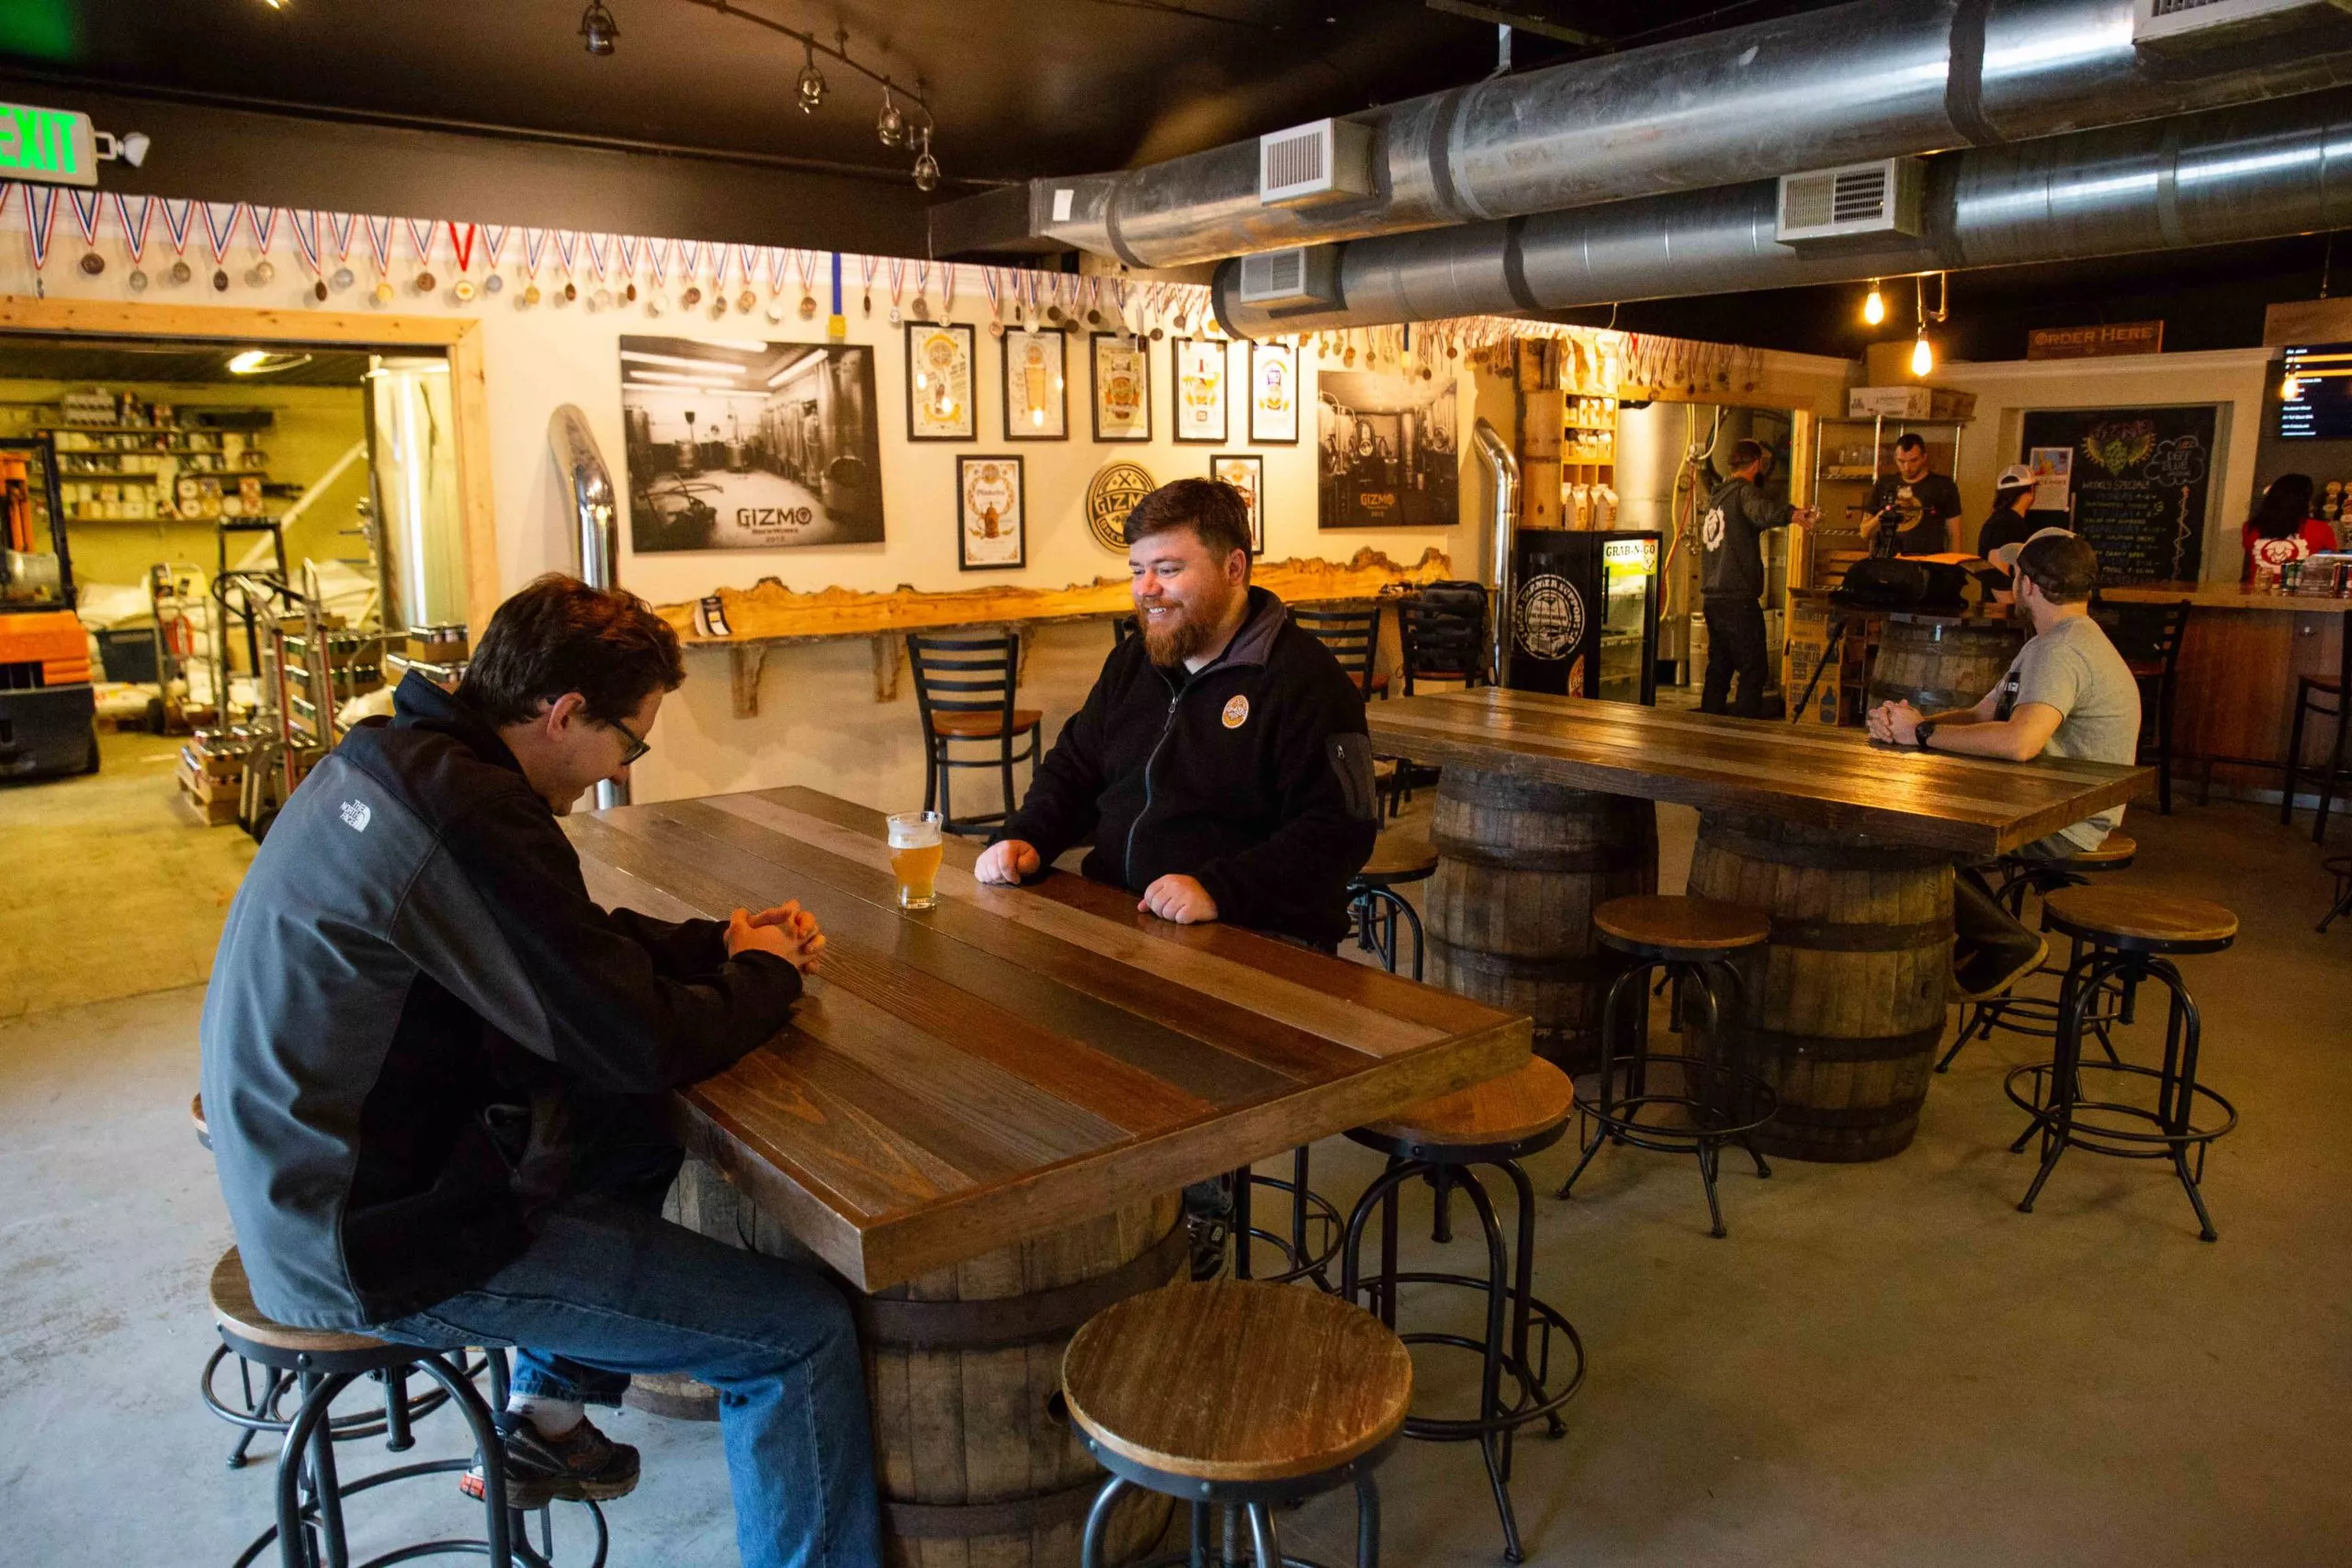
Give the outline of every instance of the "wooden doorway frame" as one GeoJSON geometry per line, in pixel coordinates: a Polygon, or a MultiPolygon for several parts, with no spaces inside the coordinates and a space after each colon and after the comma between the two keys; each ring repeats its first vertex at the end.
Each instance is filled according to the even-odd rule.
{"type": "Polygon", "coordinates": [[[268,344],[434,348],[446,353],[452,380],[452,417],[469,624],[478,637],[501,598],[481,321],[462,317],[174,304],[0,295],[0,331],[198,340],[223,340],[268,344]]]}

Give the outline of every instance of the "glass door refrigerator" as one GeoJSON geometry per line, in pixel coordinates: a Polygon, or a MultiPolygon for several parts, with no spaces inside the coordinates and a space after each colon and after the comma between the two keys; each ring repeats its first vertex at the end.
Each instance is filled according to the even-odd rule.
{"type": "Polygon", "coordinates": [[[1655,532],[1520,530],[1516,536],[1513,551],[1511,641],[1508,686],[1516,689],[1648,705],[1655,699],[1661,535],[1655,532]]]}

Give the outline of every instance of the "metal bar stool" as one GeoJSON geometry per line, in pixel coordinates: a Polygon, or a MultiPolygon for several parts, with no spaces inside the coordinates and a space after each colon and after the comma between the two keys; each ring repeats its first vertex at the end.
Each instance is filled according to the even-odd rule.
{"type": "Polygon", "coordinates": [[[2233,913],[2215,904],[2119,887],[2098,886],[2060,889],[2044,903],[2043,926],[2078,939],[2090,949],[2070,967],[2062,986],[2059,1032],[2052,1062],[2020,1066],[2007,1076],[2005,1091],[2032,1120],[2010,1148],[2020,1153],[2039,1134],[2042,1145],[2041,1164],[2018,1209],[2028,1213],[2062,1156],[2071,1145],[2118,1157],[2170,1161],[2199,1220],[2201,1240],[2217,1237],[2199,1190],[2207,1147],[2235,1126],[2238,1115],[2228,1100],[2197,1081],[2202,1021],[2170,954],[2216,953],[2232,945],[2239,924],[2233,913]],[[2092,1004],[2106,981],[2120,976],[2163,985],[2170,998],[2162,1067],[2082,1060],[2081,1040],[2092,1004]],[[2132,1077],[2155,1081],[2154,1107],[2087,1097],[2083,1075],[2095,1072],[2115,1075],[2120,1092],[2132,1077]],[[2208,1107],[2217,1118],[2199,1126],[2195,1118],[2208,1107]]]}
{"type": "Polygon", "coordinates": [[[2322,862],[2323,868],[2333,877],[2335,887],[2331,907],[2315,929],[2324,935],[2335,919],[2352,911],[2352,855],[2329,857],[2322,862]]]}
{"type": "Polygon", "coordinates": [[[1104,1539],[1120,1499],[1137,1487],[1177,1499],[1190,1509],[1190,1543],[1137,1568],[1206,1568],[1215,1533],[1212,1510],[1226,1510],[1226,1563],[1237,1561],[1230,1544],[1246,1523],[1256,1568],[1317,1568],[1282,1551],[1273,1509],[1351,1483],[1358,1499],[1357,1568],[1378,1568],[1380,1507],[1373,1472],[1393,1451],[1406,1421],[1414,1378],[1405,1343],[1373,1316],[1331,1296],[1261,1282],[1220,1280],[1172,1286],[1129,1297],[1091,1318],[1076,1334],[1063,1359],[1062,1399],[1088,1451],[1111,1472],[1091,1508],[1081,1543],[1081,1568],[1104,1568],[1104,1539]]]}
{"type": "Polygon", "coordinates": [[[2341,645],[2339,669],[2335,676],[2298,676],[2289,748],[2286,754],[2279,819],[2282,826],[2290,823],[2299,779],[2314,778],[2320,786],[2312,827],[2313,843],[2323,843],[2336,784],[2346,766],[2347,719],[2347,693],[2352,693],[2352,626],[2340,630],[2341,645]],[[2306,717],[2311,715],[2334,721],[2335,730],[2326,762],[2309,766],[2302,761],[2306,717]]]}
{"type": "MultiPolygon", "coordinates": [[[[439,1353],[350,1332],[300,1328],[274,1322],[255,1306],[238,1250],[232,1247],[219,1259],[209,1290],[218,1332],[231,1352],[295,1380],[302,1392],[281,1450],[276,1488],[276,1522],[239,1555],[233,1568],[248,1568],[275,1544],[283,1568],[378,1568],[430,1555],[485,1555],[492,1564],[548,1568],[552,1552],[552,1525],[541,1508],[542,1548],[530,1546],[525,1515],[508,1506],[501,1440],[488,1406],[461,1371],[439,1353]],[[401,1465],[346,1483],[339,1477],[329,1421],[334,1400],[362,1376],[419,1373],[436,1383],[467,1424],[475,1451],[465,1457],[401,1465]],[[434,1540],[402,1545],[355,1566],[351,1562],[343,1506],[347,1498],[395,1481],[469,1471],[479,1461],[483,1475],[483,1538],[434,1540]]],[[[602,1568],[609,1541],[600,1507],[589,1502],[595,1548],[588,1568],[602,1568]]],[[[503,1359],[492,1351],[493,1392],[503,1399],[503,1359]]]]}
{"type": "Polygon", "coordinates": [[[1509,1488],[1515,1433],[1539,1420],[1552,1438],[1566,1435],[1556,1413],[1579,1388],[1586,1370],[1581,1337],[1560,1312],[1533,1294],[1534,1193],[1520,1161],[1559,1142],[1574,1111],[1574,1086],[1557,1067],[1539,1057],[1506,1076],[1419,1105],[1348,1134],[1351,1140],[1388,1155],[1388,1168],[1362,1195],[1350,1218],[1341,1266],[1340,1298],[1351,1302],[1361,1293],[1384,1324],[1396,1327],[1399,1285],[1417,1283],[1478,1292],[1487,1301],[1483,1332],[1477,1337],[1431,1330],[1401,1333],[1404,1343],[1450,1347],[1479,1355],[1481,1372],[1478,1411],[1470,1416],[1408,1416],[1405,1436],[1435,1442],[1478,1442],[1503,1531],[1508,1562],[1525,1558],[1509,1488]],[[1397,1205],[1403,1184],[1424,1178],[1438,1190],[1440,1242],[1448,1239],[1442,1217],[1447,1192],[1459,1188],[1479,1218],[1487,1257],[1485,1276],[1400,1269],[1397,1205]],[[1516,1249],[1510,1248],[1476,1166],[1499,1170],[1517,1194],[1516,1249]],[[1375,1210],[1381,1214],[1379,1267],[1367,1277],[1361,1269],[1363,1231],[1375,1210]],[[1556,1389],[1552,1377],[1552,1339],[1562,1336],[1574,1368],[1556,1389]]]}
{"type": "Polygon", "coordinates": [[[1005,819],[1018,805],[1013,769],[1021,761],[1037,764],[1042,728],[1042,710],[1014,707],[1022,656],[1019,634],[1009,632],[995,636],[937,636],[911,633],[906,636],[926,753],[925,810],[940,810],[947,832],[977,834],[1005,819]],[[999,811],[957,817],[951,808],[953,771],[984,768],[1001,771],[1004,805],[999,811]],[[995,741],[995,756],[956,758],[951,750],[955,745],[995,741]]]}
{"type": "Polygon", "coordinates": [[[1329,1199],[1311,1190],[1308,1146],[1295,1148],[1290,1179],[1262,1176],[1246,1167],[1233,1173],[1233,1276],[1238,1280],[1280,1284],[1306,1280],[1327,1293],[1333,1290],[1329,1269],[1340,1250],[1345,1221],[1329,1199]],[[1283,1195],[1288,1200],[1289,1227],[1285,1235],[1261,1227],[1255,1223],[1253,1195],[1260,1187],[1283,1195]],[[1273,1274],[1256,1272],[1253,1250],[1260,1243],[1272,1247],[1282,1262],[1273,1274]]]}
{"type": "Polygon", "coordinates": [[[1410,978],[1420,982],[1424,973],[1424,936],[1419,914],[1394,888],[1433,876],[1439,859],[1427,839],[1419,834],[1398,830],[1382,833],[1368,862],[1349,883],[1349,911],[1360,948],[1379,956],[1389,974],[1399,972],[1398,933],[1400,923],[1412,936],[1410,978]]]}
{"type": "Polygon", "coordinates": [[[1716,1239],[1727,1235],[1716,1190],[1721,1151],[1725,1143],[1736,1143],[1748,1152],[1760,1179],[1771,1173],[1750,1136],[1778,1114],[1778,1094],[1764,1079],[1732,1060],[1733,1043],[1721,1026],[1727,1012],[1718,985],[1728,985],[1736,1003],[1744,989],[1733,955],[1759,949],[1770,939],[1770,917],[1738,906],[1702,897],[1647,895],[1614,898],[1600,906],[1592,917],[1602,943],[1634,958],[1603,998],[1598,1103],[1580,1107],[1594,1123],[1583,1155],[1556,1196],[1566,1199],[1605,1141],[1697,1157],[1716,1239]],[[1677,1013],[1687,1022],[1692,999],[1701,1004],[1700,1053],[1663,1054],[1648,1049],[1648,987],[1651,970],[1663,969],[1673,985],[1677,1013]],[[1629,998],[1637,998],[1631,1051],[1620,1054],[1618,1014],[1629,998]],[[1679,1069],[1680,1083],[1672,1090],[1651,1087],[1650,1073],[1662,1065],[1679,1069]]]}
{"type": "MultiPolygon", "coordinates": [[[[2136,840],[2120,830],[2110,831],[2098,847],[2060,861],[2006,856],[1996,863],[2001,878],[1993,888],[1996,900],[2021,923],[2026,922],[2028,898],[2043,899],[2062,887],[2088,886],[2093,874],[2128,870],[2136,857],[2136,840]]],[[[2055,1039],[2059,1008],[2054,987],[2049,995],[2017,994],[2018,988],[2039,976],[2058,982],[2082,956],[2084,943],[2075,940],[2064,964],[2046,961],[2016,982],[2009,994],[1967,1004],[1953,1043],[1934,1067],[1944,1074],[1970,1040],[1989,1040],[1995,1030],[2037,1038],[2055,1039]]],[[[2109,1033],[2112,1026],[2133,1021],[2134,999],[2132,989],[2120,985],[2109,987],[2086,1021],[2111,1062],[2118,1059],[2109,1033]]]]}

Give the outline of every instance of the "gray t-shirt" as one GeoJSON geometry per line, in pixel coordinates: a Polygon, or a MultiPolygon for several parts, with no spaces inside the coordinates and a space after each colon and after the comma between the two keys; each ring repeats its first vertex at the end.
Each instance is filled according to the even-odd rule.
{"type": "MultiPolygon", "coordinates": [[[[2015,658],[2002,683],[1996,718],[2007,719],[2019,703],[2039,703],[2058,710],[2062,719],[2042,751],[2045,756],[2122,764],[2135,761],[2142,720],[2140,690],[2126,663],[2097,622],[2085,615],[2068,617],[2030,640],[2015,658]]],[[[2058,836],[2082,850],[2095,849],[2123,818],[2120,805],[2063,829],[2058,836]]]]}

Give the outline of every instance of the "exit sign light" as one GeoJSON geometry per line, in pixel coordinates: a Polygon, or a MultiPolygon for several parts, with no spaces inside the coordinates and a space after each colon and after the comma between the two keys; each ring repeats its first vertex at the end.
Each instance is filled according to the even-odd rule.
{"type": "Polygon", "coordinates": [[[90,117],[82,113],[0,102],[0,176],[28,181],[92,186],[97,183],[96,135],[90,117]]]}

